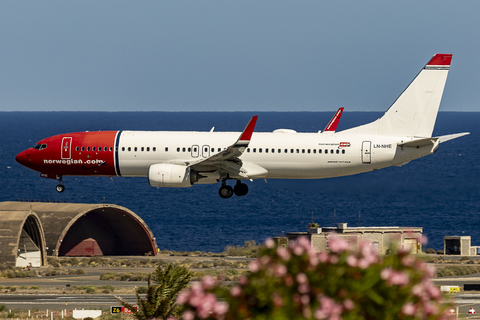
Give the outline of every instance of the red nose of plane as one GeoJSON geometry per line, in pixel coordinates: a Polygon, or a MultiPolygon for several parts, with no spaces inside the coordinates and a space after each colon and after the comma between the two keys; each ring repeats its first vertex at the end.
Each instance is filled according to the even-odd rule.
{"type": "Polygon", "coordinates": [[[28,150],[25,150],[17,155],[15,159],[17,162],[27,167],[29,167],[29,164],[31,160],[30,153],[28,150]]]}

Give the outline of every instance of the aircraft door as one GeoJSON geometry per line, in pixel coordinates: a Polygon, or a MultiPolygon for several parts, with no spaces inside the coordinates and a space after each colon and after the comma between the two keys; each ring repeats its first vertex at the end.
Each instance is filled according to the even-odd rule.
{"type": "Polygon", "coordinates": [[[371,162],[371,142],[369,141],[364,141],[362,144],[362,163],[366,164],[370,164],[371,162]]]}
{"type": "Polygon", "coordinates": [[[197,145],[192,145],[191,150],[191,154],[193,158],[197,158],[199,155],[199,146],[197,145]]]}
{"type": "Polygon", "coordinates": [[[61,155],[61,159],[71,159],[71,151],[72,137],[64,137],[62,140],[62,146],[61,155]]]}
{"type": "Polygon", "coordinates": [[[209,145],[203,145],[202,148],[202,155],[205,159],[206,158],[210,156],[210,149],[209,145]]]}

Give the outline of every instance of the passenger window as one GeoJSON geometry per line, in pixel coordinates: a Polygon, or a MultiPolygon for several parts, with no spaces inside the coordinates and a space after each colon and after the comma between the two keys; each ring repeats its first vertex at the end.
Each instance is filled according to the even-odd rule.
{"type": "Polygon", "coordinates": [[[218,152],[221,152],[221,148],[218,148],[218,152]]]}
{"type": "Polygon", "coordinates": [[[342,154],[345,154],[345,149],[343,149],[342,152],[342,154]]]}
{"type": "Polygon", "coordinates": [[[125,147],[122,147],[122,151],[125,151],[125,147]]]}
{"type": "Polygon", "coordinates": [[[256,148],[253,148],[253,152],[256,153],[256,148]]]}
{"type": "Polygon", "coordinates": [[[81,151],[84,151],[85,149],[85,147],[81,147],[81,151]]]}
{"type": "Polygon", "coordinates": [[[336,152],[336,154],[339,154],[340,150],[337,149],[336,152]]]}
{"type": "Polygon", "coordinates": [[[285,148],[284,153],[288,153],[288,149],[286,149],[285,148]]]}
{"type": "Polygon", "coordinates": [[[274,153],[275,151],[274,147],[273,149],[272,147],[271,152],[274,153]]]}
{"type": "Polygon", "coordinates": [[[309,150],[308,148],[307,153],[309,153],[310,155],[311,152],[310,148],[309,150]]]}
{"type": "Polygon", "coordinates": [[[90,151],[91,148],[89,147],[87,147],[87,151],[90,151]]]}
{"type": "Polygon", "coordinates": [[[292,152],[290,153],[294,153],[294,149],[289,150],[292,152]]]}
{"type": "Polygon", "coordinates": [[[186,152],[186,148],[184,146],[182,149],[182,152],[186,152]]]}
{"type": "Polygon", "coordinates": [[[180,152],[180,147],[177,147],[177,152],[180,152]]]}
{"type": "Polygon", "coordinates": [[[266,148],[265,151],[267,154],[269,149],[267,148],[266,148]]]}
{"type": "Polygon", "coordinates": [[[112,151],[112,147],[109,147],[109,151],[111,152],[112,151]]]}
{"type": "Polygon", "coordinates": [[[168,152],[168,147],[165,147],[165,152],[168,152]]]}
{"type": "Polygon", "coordinates": [[[278,149],[278,153],[281,153],[281,149],[278,149]]]}
{"type": "Polygon", "coordinates": [[[189,153],[190,151],[191,153],[191,148],[190,147],[187,149],[189,153]]]}
{"type": "Polygon", "coordinates": [[[156,152],[156,147],[153,147],[152,150],[154,152],[156,152]]]}
{"type": "Polygon", "coordinates": [[[334,152],[333,148],[331,151],[330,149],[330,153],[333,154],[334,152]]]}
{"type": "Polygon", "coordinates": [[[193,150],[195,151],[193,152],[197,152],[197,148],[195,146],[193,150]]]}
{"type": "Polygon", "coordinates": [[[250,151],[250,148],[247,148],[247,153],[251,152],[250,151]]]}
{"type": "Polygon", "coordinates": [[[131,151],[131,147],[128,147],[128,151],[130,152],[131,151]]]}
{"type": "Polygon", "coordinates": [[[262,153],[262,148],[259,148],[259,153],[262,153]]]}
{"type": "Polygon", "coordinates": [[[76,151],[79,151],[79,147],[76,147],[76,151]]]}
{"type": "Polygon", "coordinates": [[[296,153],[299,153],[299,149],[296,149],[296,153]]]}
{"type": "Polygon", "coordinates": [[[213,153],[215,149],[213,148],[211,148],[211,152],[213,153]]]}
{"type": "Polygon", "coordinates": [[[320,155],[322,153],[322,149],[320,149],[318,151],[320,155]]]}
{"type": "Polygon", "coordinates": [[[328,154],[328,149],[323,150],[325,151],[325,154],[328,154]]]}
{"type": "Polygon", "coordinates": [[[136,147],[134,147],[134,151],[137,152],[138,148],[136,147]]]}
{"type": "Polygon", "coordinates": [[[151,151],[150,150],[150,147],[147,147],[147,152],[151,151]]]}
{"type": "Polygon", "coordinates": [[[302,149],[302,153],[305,153],[305,149],[302,149]]]}
{"type": "Polygon", "coordinates": [[[315,154],[316,153],[316,149],[313,149],[313,153],[315,154]]]}

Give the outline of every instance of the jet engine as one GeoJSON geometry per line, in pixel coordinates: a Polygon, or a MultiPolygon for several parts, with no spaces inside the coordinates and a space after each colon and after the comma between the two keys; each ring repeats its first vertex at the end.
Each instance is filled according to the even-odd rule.
{"type": "Polygon", "coordinates": [[[174,188],[191,187],[196,179],[194,178],[196,175],[190,167],[180,165],[170,164],[155,164],[150,166],[148,174],[148,178],[150,186],[159,187],[169,187],[174,188]]]}

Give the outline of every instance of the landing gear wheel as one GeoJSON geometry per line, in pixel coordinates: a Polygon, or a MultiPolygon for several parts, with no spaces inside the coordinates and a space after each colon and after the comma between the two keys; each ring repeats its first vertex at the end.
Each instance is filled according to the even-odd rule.
{"type": "Polygon", "coordinates": [[[65,186],[61,184],[60,184],[56,186],[56,191],[60,193],[61,193],[65,190],[65,186]]]}
{"type": "Polygon", "coordinates": [[[240,196],[245,196],[248,192],[248,187],[247,185],[243,183],[237,182],[237,183],[234,188],[234,191],[235,195],[240,196]]]}
{"type": "Polygon", "coordinates": [[[219,193],[220,197],[225,199],[230,198],[233,194],[233,188],[231,186],[225,185],[219,189],[219,193]]]}

